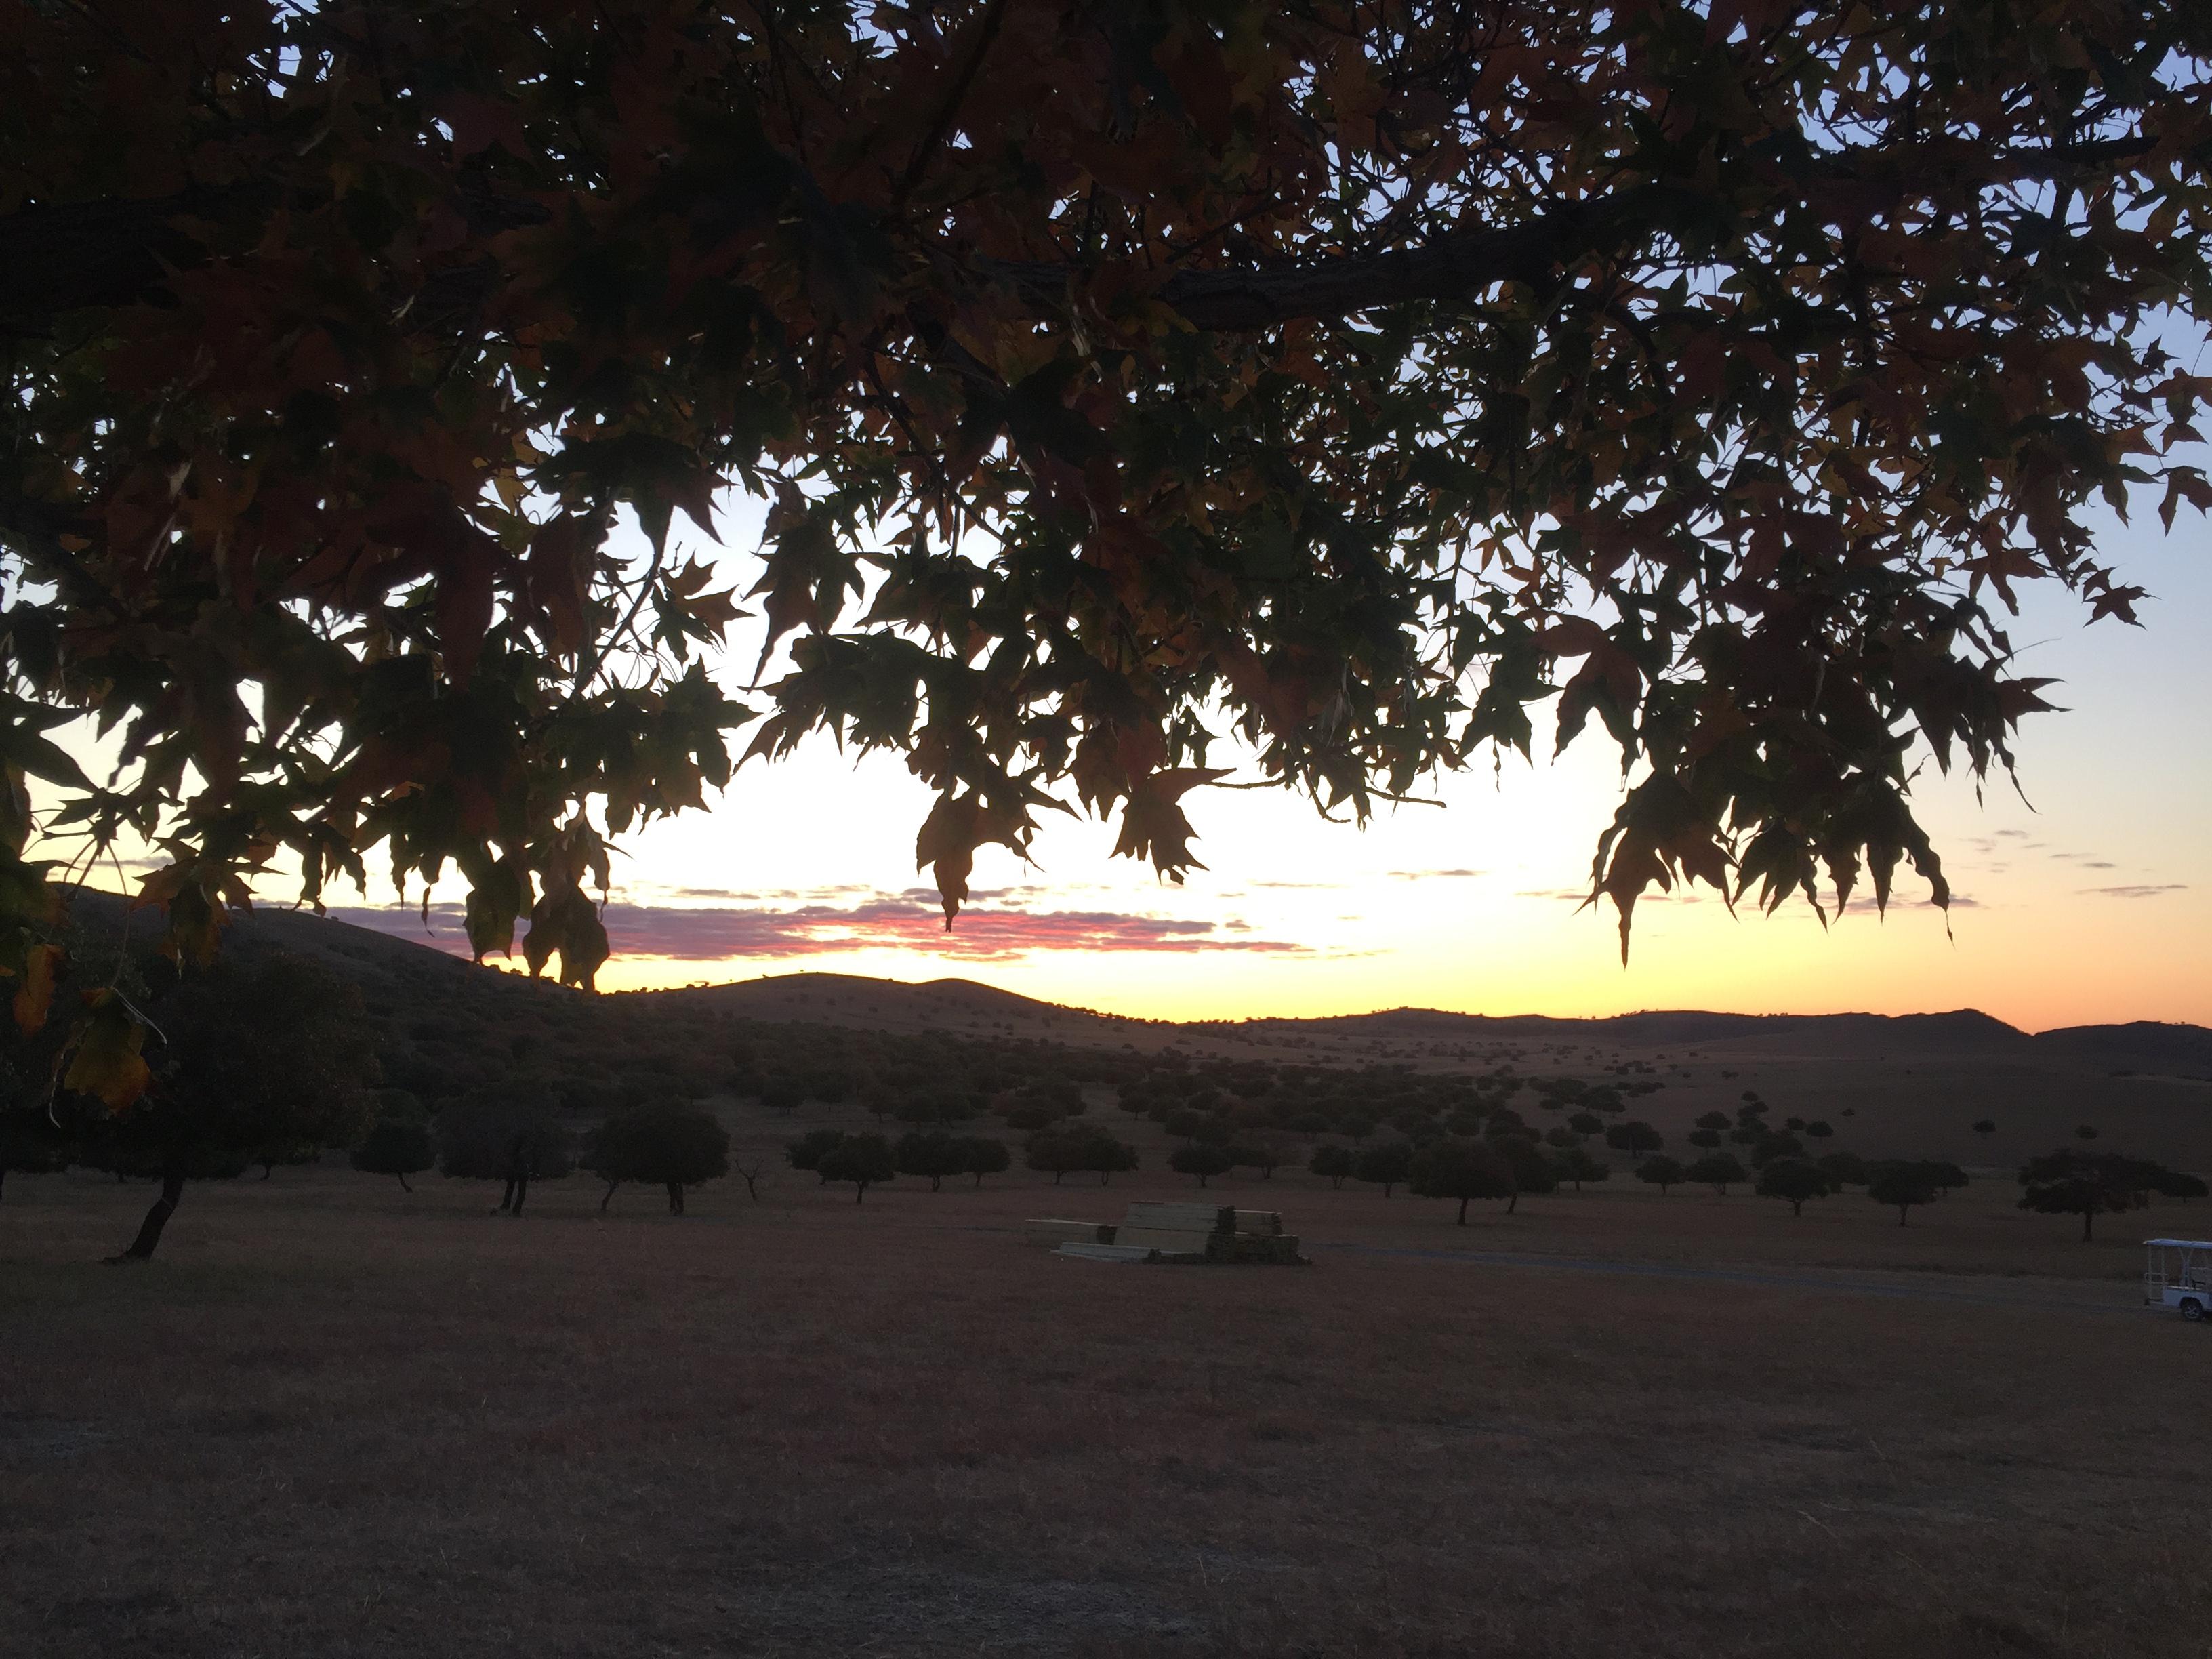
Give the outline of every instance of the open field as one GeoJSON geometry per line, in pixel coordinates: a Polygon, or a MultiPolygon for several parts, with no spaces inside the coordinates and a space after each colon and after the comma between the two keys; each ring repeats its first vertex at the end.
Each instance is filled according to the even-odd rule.
{"type": "Polygon", "coordinates": [[[149,1193],[79,1176],[9,1182],[0,1221],[0,1651],[24,1655],[901,1654],[2181,1655],[2212,1651],[2206,1331],[2132,1310],[2139,1237],[2212,1228],[2205,1206],[2109,1218],[2086,1249],[2066,1218],[2021,1215],[1994,1179],[1917,1214],[1910,1228],[1856,1194],[1807,1206],[1636,1188],[1546,1196],[1456,1229],[1449,1206],[1283,1176],[1224,1185],[1233,1202],[1279,1207],[1314,1246],[1311,1270],[1109,1267],[1051,1258],[1010,1231],[1035,1213],[1115,1216],[1129,1197],[1191,1195],[1170,1178],[1001,1177],[981,1191],[824,1188],[784,1171],[754,1205],[734,1181],[698,1190],[682,1222],[633,1188],[600,1219],[596,1182],[541,1184],[524,1220],[492,1219],[484,1186],[424,1178],[410,1198],[392,1182],[313,1168],[193,1188],[152,1267],[93,1266],[126,1237],[149,1193]]]}

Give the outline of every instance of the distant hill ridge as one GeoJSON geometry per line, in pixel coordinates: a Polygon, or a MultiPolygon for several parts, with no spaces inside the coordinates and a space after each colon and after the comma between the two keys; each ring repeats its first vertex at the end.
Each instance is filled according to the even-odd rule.
{"type": "MultiPolygon", "coordinates": [[[[1143,1021],[1061,1006],[965,979],[949,977],[916,983],[835,973],[801,972],[725,983],[623,994],[625,999],[700,1000],[756,1018],[923,1029],[955,1017],[1019,1024],[1024,1033],[1067,1042],[1120,1043],[1139,1026],[1152,1032],[1279,1031],[1354,1037],[1373,1035],[1461,1043],[1500,1041],[1592,1044],[1656,1050],[1692,1045],[1753,1056],[1765,1049],[1846,1059],[1914,1055],[1981,1056],[2094,1071],[2212,1079],[2212,1028],[2148,1021],[2065,1027],[2033,1035],[1972,1008],[1922,1014],[1753,1014],[1698,1010],[1653,1011],[1595,1018],[1475,1014],[1407,1007],[1340,1016],[1186,1022],[1143,1021]]],[[[512,974],[483,975],[452,954],[401,936],[302,911],[263,908],[239,920],[229,937],[240,949],[276,949],[319,957],[343,969],[439,985],[464,975],[507,995],[562,998],[577,994],[512,974]]],[[[113,927],[123,916],[119,898],[88,891],[77,896],[78,914],[94,927],[113,927]]]]}

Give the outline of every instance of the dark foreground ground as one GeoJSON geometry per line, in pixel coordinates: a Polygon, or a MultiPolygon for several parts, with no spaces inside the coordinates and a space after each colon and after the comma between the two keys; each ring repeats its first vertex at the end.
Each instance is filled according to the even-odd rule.
{"type": "Polygon", "coordinates": [[[416,1194],[331,1169],[192,1190],[151,1267],[106,1269],[149,1194],[79,1177],[10,1181],[0,1212],[0,1652],[40,1656],[927,1655],[2201,1655],[2212,1651],[2212,1332],[2132,1310],[2136,1237],[2212,1229],[2204,1206],[2126,1218],[2090,1250],[1985,1184],[1921,1214],[1909,1229],[1856,1195],[1808,1207],[1643,1190],[1557,1195],[1459,1231],[1444,1206],[1284,1178],[1226,1195],[1282,1209],[1317,1246],[1311,1270],[1125,1268],[1052,1259],[1006,1231],[1030,1213],[1115,1216],[1129,1196],[1188,1195],[1164,1178],[1055,1190],[1020,1176],[984,1193],[822,1190],[787,1176],[755,1206],[733,1182],[703,1190],[679,1223],[633,1188],[604,1221],[585,1182],[541,1188],[534,1217],[491,1219],[485,1188],[427,1178],[416,1194]]]}

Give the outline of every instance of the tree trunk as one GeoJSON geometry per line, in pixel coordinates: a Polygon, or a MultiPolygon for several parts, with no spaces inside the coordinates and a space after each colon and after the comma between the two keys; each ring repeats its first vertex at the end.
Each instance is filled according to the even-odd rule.
{"type": "Polygon", "coordinates": [[[2091,1208],[2085,1208],[2083,1214],[2083,1224],[2082,1242],[2086,1243],[2092,1242],[2093,1220],[2094,1211],[2091,1208]]]}
{"type": "Polygon", "coordinates": [[[164,1173],[161,1194],[148,1212],[132,1244],[119,1256],[108,1259],[112,1262],[150,1261],[164,1228],[180,1200],[185,1177],[174,1170],[164,1173]]]}
{"type": "Polygon", "coordinates": [[[514,1201],[515,1184],[514,1177],[511,1175],[507,1178],[501,1199],[495,1213],[507,1213],[514,1201]]]}
{"type": "Polygon", "coordinates": [[[4,1195],[4,1183],[8,1168],[3,1164],[0,1164],[0,1195],[4,1195]]]}
{"type": "Polygon", "coordinates": [[[684,1201],[682,1182],[672,1181],[666,1183],[669,1212],[672,1215],[681,1216],[684,1213],[684,1201]]]}
{"type": "Polygon", "coordinates": [[[1457,1224],[1463,1226],[1467,1224],[1467,1210],[1469,1199],[1463,1195],[1460,1200],[1457,1215],[1457,1224]]]}
{"type": "Polygon", "coordinates": [[[1514,1214],[1517,1207],[1518,1191],[1516,1188],[1513,1193],[1510,1194],[1506,1213],[1510,1215],[1514,1214]]]}
{"type": "Polygon", "coordinates": [[[1906,1225],[1909,1213],[1909,1206],[1903,1205],[1899,1206],[1900,1219],[1899,1224],[1901,1227],[1906,1225]]]}
{"type": "Polygon", "coordinates": [[[1802,1217],[1802,1200],[1792,1200],[1793,1217],[1802,1217]]]}
{"type": "Polygon", "coordinates": [[[599,1212],[603,1214],[607,1212],[612,1197],[619,1183],[611,1181],[606,1183],[606,1188],[601,1204],[599,1207],[599,1212]]]}
{"type": "Polygon", "coordinates": [[[262,1166],[264,1171],[261,1180],[267,1181],[270,1179],[273,1174],[273,1163],[268,1163],[264,1162],[262,1166]]]}
{"type": "Polygon", "coordinates": [[[856,1195],[855,1200],[856,1205],[864,1201],[866,1188],[868,1183],[859,1181],[856,1184],[856,1195]]]}
{"type": "Polygon", "coordinates": [[[413,1190],[405,1173],[400,1172],[397,1176],[405,1193],[411,1194],[413,1190]]]}
{"type": "Polygon", "coordinates": [[[518,1218],[522,1212],[528,1190],[529,1176],[526,1171],[516,1177],[511,1214],[518,1218]]]}

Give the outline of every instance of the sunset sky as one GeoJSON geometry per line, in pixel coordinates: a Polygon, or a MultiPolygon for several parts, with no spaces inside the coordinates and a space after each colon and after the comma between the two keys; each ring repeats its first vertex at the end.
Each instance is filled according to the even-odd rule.
{"type": "MultiPolygon", "coordinates": [[[[2070,712],[2030,718],[2019,742],[2021,794],[1994,777],[1978,801],[1972,780],[1925,768],[1914,793],[1954,890],[1948,921],[1908,870],[1885,920],[1863,896],[1828,927],[1802,902],[1733,915],[1708,889],[1643,900],[1626,969],[1611,910],[1579,910],[1595,841],[1618,800],[1617,753],[1588,733],[1561,762],[1483,766],[1360,828],[1323,821],[1308,802],[1271,790],[1201,789],[1185,798],[1206,866],[1180,888],[1112,854],[1114,827],[1048,814],[1031,866],[995,847],[979,852],[971,904],[949,934],[913,850],[931,796],[894,756],[855,762],[820,740],[784,763],[750,763],[713,808],[627,837],[606,917],[616,954],[599,976],[603,989],[629,989],[817,970],[920,981],[955,975],[1060,1003],[1157,1018],[1328,1015],[1411,1006],[1479,1012],[1589,1015],[1677,1006],[1759,1012],[1917,1012],[1975,1006],[2027,1029],[2131,1019],[2212,1021],[2212,529],[2190,514],[2167,536],[2148,511],[2103,521],[2104,551],[2152,595],[2139,629],[2107,621],[2088,629],[2062,593],[2033,592],[2011,630],[2025,672],[2060,681],[2045,694],[2070,712]]],[[[367,895],[335,886],[326,898],[342,918],[465,954],[457,879],[434,893],[428,926],[380,878],[367,895]]],[[[741,622],[715,672],[742,702],[760,637],[741,622]]],[[[730,550],[756,544],[758,509],[731,495],[717,524],[730,550]]],[[[749,583],[750,559],[694,538],[732,582],[749,583]]],[[[276,872],[261,889],[264,903],[295,901],[298,880],[276,872]]],[[[97,745],[71,743],[96,776],[106,769],[97,745]]],[[[134,877],[156,862],[125,853],[134,877]]]]}
{"type": "MultiPolygon", "coordinates": [[[[617,951],[601,985],[626,989],[814,969],[920,980],[957,975],[1068,1005],[1174,1018],[1342,1013],[1407,1005],[1495,1013],[1600,1014],[1643,1008],[1900,1012],[1977,1006],[2027,1028],[2143,1018],[2212,1023],[2212,887],[2201,866],[2212,839],[2212,534],[2191,517],[2166,537],[2149,514],[2106,526],[2106,549],[2154,596],[2140,631],[2106,622],[2087,630],[2060,595],[2036,595],[2013,630],[2027,672],[2057,677],[2066,714],[2031,720],[2019,745],[2025,801],[1996,780],[1978,803],[1970,781],[1927,771],[1916,792],[1958,894],[1947,922],[1908,872],[1886,921],[1864,899],[1828,929],[1802,904],[1733,917],[1710,893],[1645,900],[1625,969],[1610,913],[1576,912],[1596,836],[1617,798],[1614,755],[1587,738],[1559,764],[1485,769],[1446,782],[1439,806],[1405,805],[1361,830],[1323,822],[1307,803],[1271,792],[1201,791],[1188,799],[1206,868],[1178,889],[1111,853],[1111,827],[1055,818],[1036,841],[1035,868],[994,848],[979,855],[974,903],[949,936],[912,854],[929,794],[890,757],[854,763],[824,742],[779,767],[750,764],[714,810],[629,837],[607,917],[617,951]]],[[[386,890],[332,908],[347,919],[460,950],[457,908],[434,905],[430,933],[386,890]]],[[[719,672],[739,696],[754,655],[740,634],[719,672]]],[[[734,501],[721,526],[731,547],[750,546],[753,516],[734,501]]]]}

